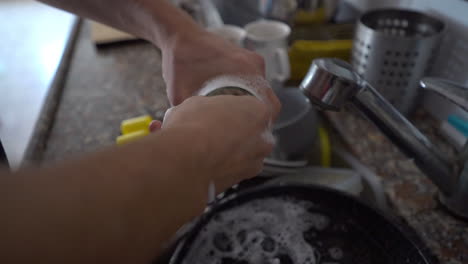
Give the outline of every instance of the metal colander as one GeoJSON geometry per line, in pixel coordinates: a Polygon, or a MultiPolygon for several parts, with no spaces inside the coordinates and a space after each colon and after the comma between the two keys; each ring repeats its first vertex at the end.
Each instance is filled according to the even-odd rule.
{"type": "Polygon", "coordinates": [[[373,86],[402,113],[407,114],[413,109],[418,97],[419,81],[429,69],[433,61],[434,55],[437,51],[444,29],[444,23],[436,19],[421,13],[407,10],[391,9],[382,9],[369,12],[363,15],[358,23],[353,44],[352,61],[353,66],[358,73],[373,86]]]}

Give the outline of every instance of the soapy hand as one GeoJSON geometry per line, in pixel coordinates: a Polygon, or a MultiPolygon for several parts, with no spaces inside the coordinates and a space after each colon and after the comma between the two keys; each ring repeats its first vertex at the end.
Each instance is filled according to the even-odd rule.
{"type": "MultiPolygon", "coordinates": [[[[263,135],[269,124],[271,117],[271,112],[267,106],[255,97],[247,96],[228,96],[205,97],[196,96],[188,99],[178,106],[171,108],[170,112],[166,113],[165,119],[161,129],[165,130],[178,129],[185,132],[197,146],[196,153],[192,153],[191,160],[187,162],[186,166],[193,166],[188,171],[196,172],[197,178],[193,180],[205,182],[207,187],[210,182],[214,182],[218,191],[222,191],[244,179],[257,175],[262,170],[264,157],[272,151],[273,143],[267,140],[263,135]]],[[[160,127],[160,122],[153,123],[154,128],[160,127]]]]}
{"type": "MultiPolygon", "coordinates": [[[[263,59],[260,55],[237,46],[215,35],[204,30],[200,30],[195,32],[182,34],[177,37],[162,49],[163,55],[163,76],[167,85],[167,91],[170,102],[174,105],[178,105],[186,99],[194,94],[208,81],[222,75],[256,76],[263,79],[265,72],[265,67],[263,59]]],[[[280,103],[271,89],[268,85],[260,89],[264,96],[267,100],[266,104],[270,107],[274,118],[280,110],[280,103]]]]}

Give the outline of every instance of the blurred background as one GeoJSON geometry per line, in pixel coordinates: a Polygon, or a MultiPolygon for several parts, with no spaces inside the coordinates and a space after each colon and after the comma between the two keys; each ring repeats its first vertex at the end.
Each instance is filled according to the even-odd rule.
{"type": "Polygon", "coordinates": [[[18,166],[23,159],[24,154],[36,124],[45,99],[54,81],[58,69],[77,20],[76,16],[31,0],[1,0],[0,5],[0,16],[3,21],[0,27],[0,127],[0,137],[12,166],[18,166]]]}

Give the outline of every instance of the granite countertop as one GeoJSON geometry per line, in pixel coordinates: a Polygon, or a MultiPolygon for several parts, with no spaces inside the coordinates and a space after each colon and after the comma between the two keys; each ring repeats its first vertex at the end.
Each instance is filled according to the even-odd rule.
{"type": "MultiPolygon", "coordinates": [[[[401,152],[375,127],[369,122],[354,112],[341,112],[339,113],[327,113],[328,118],[356,157],[368,167],[378,174],[382,181],[383,186],[389,201],[397,215],[401,216],[419,235],[441,263],[454,264],[468,263],[468,222],[460,220],[449,214],[437,200],[437,188],[415,165],[412,159],[408,158],[401,152]]],[[[455,159],[455,150],[441,138],[437,130],[438,125],[425,111],[419,111],[411,118],[415,125],[434,143],[437,148],[451,160],[455,159]]]]}
{"type": "MultiPolygon", "coordinates": [[[[149,114],[157,118],[161,117],[169,105],[166,98],[165,87],[161,74],[161,56],[157,49],[147,43],[140,41],[111,45],[97,49],[89,40],[89,25],[85,23],[80,29],[72,61],[60,95],[49,100],[49,104],[55,105],[56,113],[46,113],[36,132],[36,138],[45,139],[33,145],[28,156],[37,162],[52,162],[114,144],[116,138],[119,134],[119,125],[122,120],[144,114],[149,114]]],[[[378,131],[368,122],[354,114],[345,112],[328,114],[329,119],[357,157],[380,176],[390,202],[395,212],[413,227],[442,263],[459,264],[468,263],[468,222],[463,222],[449,215],[438,203],[436,197],[437,189],[414,165],[412,161],[404,156],[378,131]]],[[[417,126],[430,137],[443,152],[453,156],[455,151],[438,137],[435,125],[427,115],[419,112],[414,118],[417,126]]]]}
{"type": "Polygon", "coordinates": [[[161,55],[158,49],[149,43],[139,40],[107,45],[98,48],[90,41],[90,24],[86,22],[81,25],[76,42],[66,78],[63,82],[62,91],[56,92],[48,100],[46,109],[43,113],[35,133],[35,140],[31,145],[27,156],[30,162],[48,162],[60,160],[108,146],[114,145],[116,137],[120,135],[120,121],[146,114],[150,115],[154,118],[162,118],[169,105],[166,94],[161,69],[161,55]]]}

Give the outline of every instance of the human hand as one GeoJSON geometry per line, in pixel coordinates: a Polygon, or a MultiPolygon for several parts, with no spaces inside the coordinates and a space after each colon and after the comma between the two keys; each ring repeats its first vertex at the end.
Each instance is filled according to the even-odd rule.
{"type": "MultiPolygon", "coordinates": [[[[162,47],[163,57],[163,76],[167,85],[167,91],[170,102],[174,105],[178,105],[197,91],[208,81],[218,76],[233,75],[253,76],[264,77],[265,65],[262,57],[255,53],[239,47],[215,35],[204,30],[196,30],[189,33],[185,32],[174,38],[162,47]]],[[[280,104],[273,92],[268,86],[261,88],[259,92],[263,94],[271,108],[274,116],[279,112],[280,104]]]]}
{"type": "MultiPolygon", "coordinates": [[[[192,144],[197,146],[184,166],[190,166],[187,170],[195,172],[196,180],[204,182],[207,187],[209,182],[214,182],[218,191],[222,191],[244,179],[256,176],[262,169],[264,157],[272,151],[273,143],[268,141],[263,134],[268,128],[272,113],[269,107],[264,103],[254,97],[248,96],[228,96],[200,97],[196,96],[188,99],[178,106],[171,109],[166,115],[161,131],[177,130],[182,131],[189,137],[192,144]]],[[[159,123],[155,123],[155,127],[159,127],[159,123]]]]}

